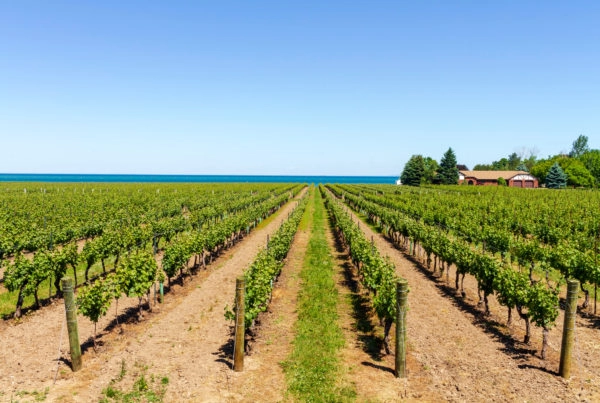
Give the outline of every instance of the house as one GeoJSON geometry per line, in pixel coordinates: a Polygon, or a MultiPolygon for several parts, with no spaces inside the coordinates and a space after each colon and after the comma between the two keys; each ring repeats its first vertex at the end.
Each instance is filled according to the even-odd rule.
{"type": "Polygon", "coordinates": [[[509,187],[534,188],[538,188],[539,183],[537,178],[525,171],[477,171],[459,170],[459,184],[466,183],[470,185],[497,186],[499,178],[503,178],[509,187]]]}

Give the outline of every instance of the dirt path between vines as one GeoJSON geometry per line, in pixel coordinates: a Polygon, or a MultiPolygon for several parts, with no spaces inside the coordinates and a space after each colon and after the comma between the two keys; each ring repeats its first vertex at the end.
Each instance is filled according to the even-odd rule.
{"type": "Polygon", "coordinates": [[[243,397],[243,402],[277,402],[285,399],[287,386],[284,372],[281,363],[287,359],[293,348],[292,342],[295,336],[294,327],[297,321],[297,305],[298,293],[301,287],[300,273],[302,269],[308,243],[311,235],[312,217],[314,209],[314,203],[310,200],[295,236],[280,275],[274,286],[272,297],[268,310],[259,316],[260,322],[255,341],[252,346],[251,354],[245,357],[244,366],[244,375],[238,378],[236,382],[232,387],[232,391],[237,396],[243,397]]]}
{"type": "MultiPolygon", "coordinates": [[[[294,201],[285,205],[261,226],[252,232],[241,242],[226,251],[205,270],[187,280],[184,288],[173,285],[173,291],[165,296],[165,302],[142,322],[137,324],[133,319],[122,326],[122,334],[113,328],[114,305],[98,325],[101,345],[96,354],[86,342],[93,333],[93,326],[85,317],[79,316],[80,341],[84,344],[83,369],[75,374],[63,363],[59,366],[57,383],[53,385],[60,341],[61,345],[61,361],[68,357],[68,343],[64,328],[64,306],[62,300],[31,314],[20,323],[0,322],[0,337],[2,344],[0,351],[0,401],[10,401],[17,396],[21,399],[33,398],[34,394],[47,394],[46,401],[76,402],[99,401],[102,391],[114,379],[120,379],[113,387],[128,391],[141,373],[147,373],[146,380],[168,378],[166,401],[226,401],[239,399],[231,391],[231,386],[239,375],[230,370],[229,344],[230,327],[223,314],[225,305],[233,303],[235,288],[235,280],[252,261],[260,249],[265,247],[267,234],[273,234],[286,216],[297,205],[294,201]]],[[[120,298],[119,313],[124,314],[131,307],[137,305],[137,299],[120,298]]]]}
{"type": "MultiPolygon", "coordinates": [[[[600,390],[598,380],[600,360],[600,345],[597,331],[587,320],[579,319],[578,324],[576,361],[573,365],[571,381],[566,381],[556,375],[562,328],[562,313],[557,322],[557,328],[551,331],[551,356],[545,363],[531,350],[541,345],[541,336],[539,331],[533,333],[534,346],[525,346],[502,333],[503,326],[494,322],[495,316],[485,321],[476,306],[477,285],[474,279],[466,280],[467,297],[465,302],[455,298],[445,284],[445,279],[432,279],[428,271],[422,268],[361,220],[360,226],[369,240],[372,236],[376,246],[382,254],[391,258],[399,274],[408,280],[410,290],[408,298],[408,375],[405,398],[417,400],[438,400],[430,396],[440,396],[441,400],[457,402],[484,402],[529,401],[533,402],[600,401],[600,390]]],[[[501,308],[497,306],[492,308],[498,322],[506,323],[505,310],[501,308]]]]}
{"type": "MultiPolygon", "coordinates": [[[[379,321],[371,306],[370,298],[367,291],[361,287],[357,271],[352,264],[348,251],[343,248],[339,240],[330,228],[327,237],[334,256],[336,268],[335,278],[341,301],[338,305],[339,321],[345,336],[345,346],[341,352],[342,360],[346,367],[348,381],[355,387],[358,401],[381,402],[410,401],[442,401],[441,395],[426,391],[426,385],[420,384],[421,377],[413,374],[412,381],[413,389],[418,391],[409,396],[407,380],[396,378],[394,374],[394,355],[385,355],[383,349],[383,328],[379,325],[379,321]]],[[[412,356],[406,357],[412,367],[418,365],[412,356]]]]}
{"type": "MultiPolygon", "coordinates": [[[[394,373],[395,363],[393,354],[385,355],[383,349],[383,327],[379,325],[379,321],[372,308],[370,296],[362,286],[356,269],[353,265],[349,254],[341,245],[338,238],[331,235],[329,239],[334,255],[337,268],[336,281],[341,300],[339,306],[340,323],[345,335],[346,345],[342,352],[342,360],[346,364],[350,381],[356,387],[357,401],[375,401],[379,402],[408,401],[439,401],[443,400],[440,394],[427,390],[429,381],[416,371],[411,374],[411,384],[412,394],[408,393],[409,388],[407,380],[396,378],[394,373]]],[[[418,368],[419,364],[411,354],[407,358],[409,368],[418,368]]]]}

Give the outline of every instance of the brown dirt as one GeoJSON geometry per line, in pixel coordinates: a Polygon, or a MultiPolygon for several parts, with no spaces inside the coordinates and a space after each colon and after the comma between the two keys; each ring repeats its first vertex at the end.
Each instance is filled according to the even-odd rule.
{"type": "MultiPolygon", "coordinates": [[[[283,370],[281,363],[286,360],[293,348],[292,342],[295,336],[294,327],[297,320],[297,300],[300,287],[300,279],[299,275],[302,269],[306,250],[311,235],[310,224],[303,226],[307,229],[299,228],[295,236],[284,266],[278,279],[274,286],[271,302],[267,311],[259,316],[260,322],[255,340],[252,344],[251,354],[245,357],[244,366],[244,376],[239,378],[233,388],[234,392],[245,402],[276,402],[288,398],[285,394],[287,387],[283,370]]],[[[313,203],[309,203],[303,220],[312,222],[313,203]]]]}

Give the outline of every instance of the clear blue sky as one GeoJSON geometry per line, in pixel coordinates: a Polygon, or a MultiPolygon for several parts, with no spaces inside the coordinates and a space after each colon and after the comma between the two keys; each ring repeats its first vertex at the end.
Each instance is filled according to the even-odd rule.
{"type": "Polygon", "coordinates": [[[568,150],[578,135],[588,135],[591,148],[600,148],[600,1],[561,1],[270,1],[0,1],[0,172],[199,174],[397,175],[413,153],[440,159],[450,145],[463,164],[489,163],[511,153],[534,148],[540,157],[568,150]]]}

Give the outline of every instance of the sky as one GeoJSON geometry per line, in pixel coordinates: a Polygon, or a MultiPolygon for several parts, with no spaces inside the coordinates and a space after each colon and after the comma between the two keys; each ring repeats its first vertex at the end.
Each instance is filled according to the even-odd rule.
{"type": "Polygon", "coordinates": [[[588,136],[590,148],[600,148],[600,2],[596,1],[226,1],[83,1],[0,1],[0,173],[246,174],[251,175],[399,175],[411,155],[419,154],[439,160],[450,146],[455,152],[458,162],[471,168],[478,163],[490,163],[515,152],[527,155],[533,151],[540,158],[568,151],[578,135],[588,136]]]}

